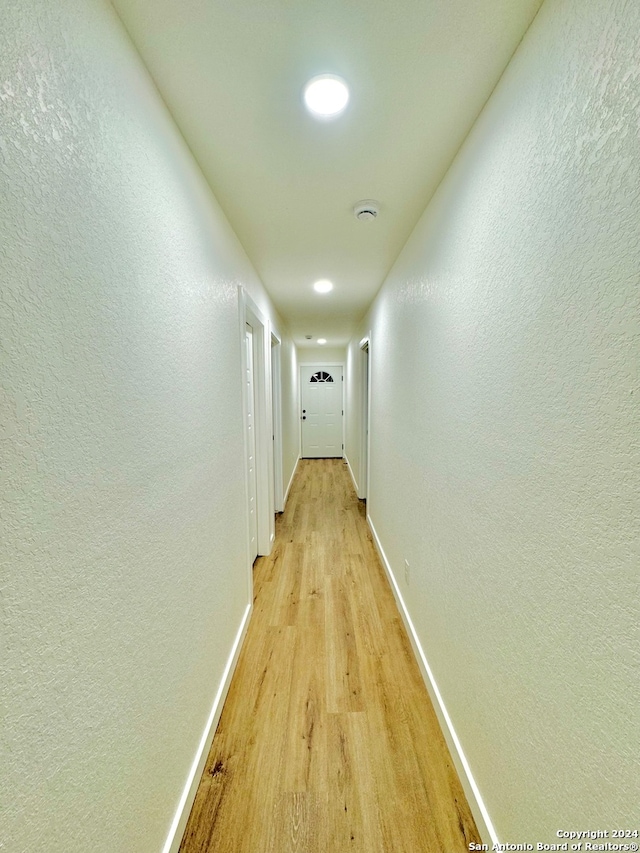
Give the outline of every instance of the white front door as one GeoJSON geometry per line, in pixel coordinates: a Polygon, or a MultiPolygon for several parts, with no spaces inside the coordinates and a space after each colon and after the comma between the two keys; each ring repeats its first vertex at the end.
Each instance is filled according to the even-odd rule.
{"type": "Polygon", "coordinates": [[[257,482],[256,459],[255,410],[254,373],[253,332],[251,325],[246,324],[245,333],[246,363],[246,379],[245,383],[247,422],[246,426],[247,432],[248,476],[248,497],[250,552],[251,563],[255,560],[258,552],[257,537],[257,482]]]}
{"type": "Polygon", "coordinates": [[[304,366],[300,367],[301,392],[302,457],[310,458],[343,457],[342,439],[343,433],[342,423],[343,403],[342,366],[319,365],[317,366],[304,366]]]}

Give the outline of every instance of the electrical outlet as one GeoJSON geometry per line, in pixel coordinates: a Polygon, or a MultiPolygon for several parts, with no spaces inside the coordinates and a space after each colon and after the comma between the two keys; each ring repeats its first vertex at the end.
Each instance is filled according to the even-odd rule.
{"type": "Polygon", "coordinates": [[[405,565],[404,570],[405,578],[405,582],[408,586],[410,583],[410,568],[408,560],[405,559],[404,563],[405,565]]]}

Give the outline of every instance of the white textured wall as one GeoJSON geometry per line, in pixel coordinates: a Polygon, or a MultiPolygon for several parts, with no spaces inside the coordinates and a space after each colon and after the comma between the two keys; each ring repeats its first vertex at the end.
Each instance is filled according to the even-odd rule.
{"type": "Polygon", "coordinates": [[[553,841],[556,830],[638,828],[640,821],[640,596],[639,362],[640,335],[640,5],[626,0],[547,0],[387,280],[372,310],[373,408],[370,511],[409,608],[448,709],[501,840],[553,841]],[[403,558],[411,562],[411,586],[404,584],[403,558]]]}
{"type": "Polygon", "coordinates": [[[299,363],[326,362],[344,363],[346,356],[346,348],[342,347],[312,346],[302,347],[297,347],[298,359],[299,363]]]}
{"type": "Polygon", "coordinates": [[[0,399],[2,650],[0,678],[3,694],[0,847],[10,853],[157,853],[164,842],[248,600],[237,284],[244,284],[265,310],[271,311],[255,274],[208,190],[109,5],[99,0],[84,2],[32,0],[3,5],[0,33],[0,399]]]}

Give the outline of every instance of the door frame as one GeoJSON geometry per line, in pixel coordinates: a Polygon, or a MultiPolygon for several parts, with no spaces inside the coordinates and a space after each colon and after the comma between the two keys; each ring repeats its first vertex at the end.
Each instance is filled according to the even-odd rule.
{"type": "Polygon", "coordinates": [[[320,359],[315,359],[311,361],[298,362],[298,399],[299,421],[299,436],[300,456],[302,459],[302,449],[303,445],[302,438],[302,382],[301,369],[305,367],[324,366],[333,367],[340,366],[342,373],[342,405],[341,430],[342,436],[341,440],[342,450],[342,458],[344,458],[345,436],[345,419],[344,415],[345,407],[345,381],[344,383],[345,367],[344,362],[339,362],[327,361],[320,359]]]}
{"type": "Polygon", "coordinates": [[[274,509],[276,513],[284,511],[283,457],[282,424],[282,399],[281,338],[272,326],[271,331],[271,362],[273,449],[272,457],[273,471],[273,485],[274,509]]]}
{"type": "Polygon", "coordinates": [[[256,416],[256,393],[255,388],[256,358],[254,352],[254,331],[251,325],[245,324],[243,355],[243,371],[245,380],[243,384],[244,420],[245,428],[247,471],[247,497],[249,528],[249,562],[253,563],[258,555],[258,522],[257,463],[256,434],[255,424],[256,416]],[[249,463],[253,458],[253,466],[249,463]]]}
{"type": "MultiPolygon", "coordinates": [[[[258,556],[266,556],[270,554],[275,536],[273,477],[271,377],[271,356],[270,333],[268,321],[243,287],[238,285],[241,340],[241,374],[243,381],[246,374],[246,349],[244,344],[245,324],[251,326],[253,334],[254,366],[254,383],[257,502],[256,512],[258,556]]],[[[247,515],[246,529],[247,533],[247,559],[249,563],[250,532],[248,512],[249,490],[247,418],[246,394],[242,392],[243,429],[245,452],[245,503],[247,515]]]]}
{"type": "Polygon", "coordinates": [[[360,398],[360,482],[358,492],[358,497],[368,502],[370,475],[370,431],[371,409],[371,331],[359,342],[360,372],[360,398]]]}

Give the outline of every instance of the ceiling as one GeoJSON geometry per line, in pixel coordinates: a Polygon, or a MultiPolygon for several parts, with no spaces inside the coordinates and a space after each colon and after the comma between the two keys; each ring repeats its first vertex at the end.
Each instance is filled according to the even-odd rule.
{"type": "Polygon", "coordinates": [[[112,0],[212,189],[252,261],[296,343],[305,345],[305,334],[326,337],[329,345],[344,345],[371,302],[541,4],[539,0],[261,0],[112,0]],[[352,95],[346,111],[333,121],[315,121],[302,105],[302,88],[311,77],[326,72],[340,75],[348,82],[352,95]],[[372,222],[358,222],[352,208],[362,198],[380,202],[380,215],[372,222]],[[315,295],[311,284],[320,277],[332,279],[335,289],[327,296],[315,295]]]}

